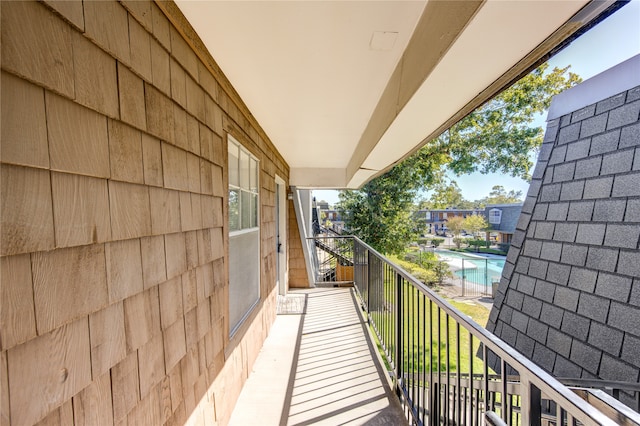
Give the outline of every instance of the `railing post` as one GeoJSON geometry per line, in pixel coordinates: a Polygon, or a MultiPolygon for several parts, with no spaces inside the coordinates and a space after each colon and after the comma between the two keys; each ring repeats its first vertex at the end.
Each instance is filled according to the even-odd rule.
{"type": "Polygon", "coordinates": [[[483,292],[485,293],[487,292],[487,288],[489,288],[488,277],[488,259],[485,259],[485,267],[484,272],[485,270],[484,288],[485,291],[483,292]]]}
{"type": "Polygon", "coordinates": [[[403,343],[402,326],[403,311],[404,307],[403,298],[402,278],[400,274],[396,273],[395,282],[396,280],[396,320],[395,343],[396,378],[397,387],[396,391],[399,397],[402,395],[402,385],[403,363],[402,358],[403,354],[402,347],[403,343]]]}
{"type": "Polygon", "coordinates": [[[525,377],[521,375],[521,386],[522,390],[521,395],[521,424],[526,425],[537,426],[541,426],[541,391],[525,377]]]}
{"type": "Polygon", "coordinates": [[[465,279],[466,277],[464,263],[464,259],[461,259],[462,269],[462,285],[461,296],[464,297],[465,295],[465,279]]]}
{"type": "Polygon", "coordinates": [[[366,289],[367,295],[366,293],[367,314],[367,318],[369,318],[369,312],[371,312],[371,304],[370,306],[371,300],[371,254],[369,250],[366,251],[367,271],[367,285],[366,289]]]}

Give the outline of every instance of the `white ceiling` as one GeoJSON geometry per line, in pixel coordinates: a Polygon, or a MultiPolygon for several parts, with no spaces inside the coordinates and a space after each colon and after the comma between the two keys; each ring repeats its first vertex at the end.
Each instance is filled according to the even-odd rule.
{"type": "MultiPolygon", "coordinates": [[[[448,20],[454,21],[462,2],[444,2],[429,9],[426,1],[175,1],[222,70],[290,167],[290,185],[317,188],[357,187],[411,152],[490,85],[525,57],[587,4],[588,0],[555,1],[497,0],[477,4],[459,33],[448,34],[448,20]],[[446,50],[438,44],[448,37],[452,39],[446,50]],[[441,16],[422,17],[423,13],[439,13],[448,7],[441,16]],[[425,35],[438,25],[443,29],[434,35],[425,35]],[[423,56],[431,58],[429,64],[417,64],[423,56]],[[444,51],[427,52],[433,46],[444,51]],[[411,85],[409,96],[402,93],[411,85]]],[[[589,6],[601,10],[603,3],[589,6]]]]}

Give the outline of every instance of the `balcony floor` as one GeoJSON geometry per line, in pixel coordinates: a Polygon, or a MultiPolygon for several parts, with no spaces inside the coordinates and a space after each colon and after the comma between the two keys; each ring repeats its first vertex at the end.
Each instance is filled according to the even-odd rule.
{"type": "Polygon", "coordinates": [[[230,424],[242,426],[249,425],[306,425],[317,424],[336,425],[340,424],[363,425],[398,425],[407,423],[399,403],[391,391],[386,376],[385,368],[380,363],[351,288],[318,288],[289,292],[286,308],[295,313],[302,305],[305,313],[278,315],[276,320],[237,402],[230,424]]]}

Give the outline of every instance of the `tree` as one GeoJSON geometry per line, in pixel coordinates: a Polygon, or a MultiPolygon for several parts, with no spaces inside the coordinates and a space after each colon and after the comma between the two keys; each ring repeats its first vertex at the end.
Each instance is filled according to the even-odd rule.
{"type": "Polygon", "coordinates": [[[479,232],[488,228],[488,224],[486,220],[483,216],[477,215],[472,215],[466,217],[463,222],[463,228],[469,232],[471,232],[474,236],[479,232]]]}
{"type": "Polygon", "coordinates": [[[530,180],[529,172],[532,166],[529,155],[541,146],[543,135],[543,128],[531,126],[537,115],[548,109],[552,96],[580,82],[580,77],[568,71],[569,67],[560,69],[556,68],[548,72],[548,64],[544,64],[455,124],[432,142],[426,144],[421,150],[431,152],[445,153],[448,157],[447,167],[457,175],[479,172],[485,173],[499,172],[530,180]]]}
{"type": "Polygon", "coordinates": [[[443,177],[443,171],[440,166],[446,160],[444,155],[436,154],[431,156],[414,155],[394,167],[382,175],[368,182],[359,190],[341,191],[339,195],[340,200],[337,206],[345,222],[345,227],[352,233],[358,236],[377,250],[386,254],[397,254],[403,251],[407,243],[417,237],[419,229],[416,227],[411,213],[414,201],[422,187],[430,187],[443,177]]]}
{"type": "Polygon", "coordinates": [[[408,212],[420,191],[431,189],[444,178],[447,169],[458,175],[475,172],[501,172],[528,179],[531,166],[529,154],[538,149],[542,142],[542,128],[530,126],[536,115],[548,108],[552,96],[580,82],[580,78],[575,74],[568,72],[568,67],[547,72],[548,65],[544,64],[493,99],[471,113],[438,137],[430,141],[414,154],[398,164],[382,175],[372,180],[356,191],[343,191],[340,195],[339,209],[349,230],[383,253],[398,253],[417,235],[417,231],[408,212]]]}
{"type": "Polygon", "coordinates": [[[421,204],[428,208],[435,209],[445,209],[451,207],[462,209],[469,209],[473,208],[473,203],[465,199],[462,194],[461,190],[456,182],[443,180],[444,181],[436,183],[432,189],[432,193],[429,200],[421,202],[421,204]]]}
{"type": "Polygon", "coordinates": [[[455,216],[448,219],[446,225],[449,231],[456,237],[458,237],[465,228],[464,227],[464,223],[465,219],[461,216],[455,216]]]}
{"type": "Polygon", "coordinates": [[[492,189],[488,196],[480,200],[484,205],[495,204],[503,204],[516,203],[521,202],[523,196],[522,191],[511,190],[507,193],[502,185],[494,185],[492,189]]]}
{"type": "Polygon", "coordinates": [[[448,219],[446,225],[448,229],[454,236],[453,241],[458,249],[460,247],[463,239],[459,237],[464,228],[463,225],[465,219],[461,216],[455,216],[448,219]]]}
{"type": "Polygon", "coordinates": [[[454,277],[449,266],[446,262],[442,261],[436,261],[432,267],[433,272],[437,275],[437,283],[442,286],[445,278],[454,277]]]}
{"type": "Polygon", "coordinates": [[[444,239],[440,238],[435,238],[431,239],[431,244],[435,247],[437,247],[445,241],[444,239]]]}

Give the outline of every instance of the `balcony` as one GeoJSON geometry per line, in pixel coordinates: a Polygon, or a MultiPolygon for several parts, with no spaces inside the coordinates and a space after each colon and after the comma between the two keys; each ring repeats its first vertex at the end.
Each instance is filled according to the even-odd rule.
{"type": "Polygon", "coordinates": [[[287,296],[290,301],[298,301],[299,309],[281,311],[265,344],[237,404],[231,420],[231,425],[264,424],[362,424],[371,422],[375,424],[403,424],[404,416],[398,400],[392,392],[383,365],[376,355],[375,346],[366,330],[366,318],[361,314],[353,288],[317,288],[292,292],[287,296]]]}
{"type": "Polygon", "coordinates": [[[289,293],[234,411],[231,424],[393,424],[590,425],[640,424],[640,415],[614,399],[620,389],[640,395],[640,385],[574,380],[564,385],[514,349],[458,311],[436,293],[357,238],[332,236],[309,239],[318,256],[315,279],[326,286],[289,293]],[[612,396],[596,387],[607,388],[612,396]]]}

